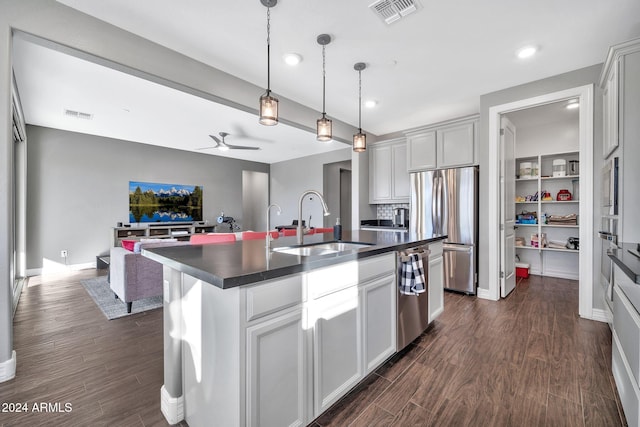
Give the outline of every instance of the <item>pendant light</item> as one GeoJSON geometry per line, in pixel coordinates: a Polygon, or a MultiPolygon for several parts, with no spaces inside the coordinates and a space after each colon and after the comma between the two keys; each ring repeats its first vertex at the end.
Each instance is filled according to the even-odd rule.
{"type": "Polygon", "coordinates": [[[271,126],[278,124],[278,99],[271,95],[270,84],[270,8],[275,6],[277,4],[277,0],[260,0],[263,5],[267,8],[267,86],[266,93],[260,97],[259,119],[259,123],[264,125],[271,126]]]}
{"type": "Polygon", "coordinates": [[[361,125],[361,103],[362,105],[361,97],[361,73],[366,67],[366,63],[359,62],[354,65],[354,70],[358,71],[359,83],[359,94],[358,98],[359,106],[358,111],[359,109],[358,126],[359,126],[358,133],[353,135],[353,152],[364,152],[366,149],[366,134],[362,132],[361,125]]]}
{"type": "Polygon", "coordinates": [[[317,41],[322,47],[322,74],[323,98],[322,102],[323,106],[321,118],[317,120],[317,141],[327,142],[332,140],[332,121],[326,117],[325,104],[325,79],[326,75],[325,66],[325,46],[331,42],[331,37],[326,34],[322,34],[317,37],[317,41]]]}

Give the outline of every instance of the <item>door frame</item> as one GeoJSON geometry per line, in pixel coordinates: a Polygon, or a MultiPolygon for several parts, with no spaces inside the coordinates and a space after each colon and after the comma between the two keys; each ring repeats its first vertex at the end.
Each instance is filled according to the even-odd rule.
{"type": "Polygon", "coordinates": [[[489,180],[488,196],[489,204],[489,218],[495,218],[489,224],[489,288],[478,293],[479,297],[496,301],[500,299],[500,249],[498,241],[500,237],[499,157],[500,135],[500,116],[507,113],[560,101],[577,98],[580,105],[579,124],[579,158],[582,171],[586,172],[580,175],[581,201],[579,209],[580,221],[579,286],[579,315],[585,318],[600,320],[599,316],[594,319],[593,300],[593,276],[591,271],[593,260],[593,157],[593,149],[594,137],[593,133],[594,95],[594,85],[590,84],[490,107],[489,112],[489,166],[488,170],[489,180]]]}

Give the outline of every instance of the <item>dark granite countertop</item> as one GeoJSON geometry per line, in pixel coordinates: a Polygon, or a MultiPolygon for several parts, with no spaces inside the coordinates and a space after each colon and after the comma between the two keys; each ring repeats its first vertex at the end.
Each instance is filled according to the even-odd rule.
{"type": "MultiPolygon", "coordinates": [[[[344,231],[342,241],[369,243],[373,245],[361,249],[316,256],[296,256],[272,251],[267,254],[264,240],[250,240],[216,244],[202,245],[170,246],[143,249],[142,254],[147,257],[177,270],[224,289],[250,284],[344,262],[364,258],[445,239],[448,236],[418,235],[411,233],[400,233],[388,231],[344,231]]],[[[332,233],[305,236],[304,243],[309,244],[334,241],[332,233]]],[[[296,246],[296,236],[291,237],[281,237],[273,241],[272,248],[291,246],[296,246]]]]}
{"type": "Polygon", "coordinates": [[[608,255],[617,266],[636,284],[640,284],[640,258],[629,251],[638,252],[637,249],[638,244],[634,243],[620,243],[618,249],[611,249],[607,251],[608,255]]]}

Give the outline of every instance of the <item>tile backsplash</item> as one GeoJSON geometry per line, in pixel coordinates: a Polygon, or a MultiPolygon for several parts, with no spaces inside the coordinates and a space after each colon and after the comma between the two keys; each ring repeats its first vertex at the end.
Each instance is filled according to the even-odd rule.
{"type": "Polygon", "coordinates": [[[405,208],[409,209],[409,204],[377,204],[377,219],[384,219],[393,220],[393,210],[396,208],[405,208]]]}

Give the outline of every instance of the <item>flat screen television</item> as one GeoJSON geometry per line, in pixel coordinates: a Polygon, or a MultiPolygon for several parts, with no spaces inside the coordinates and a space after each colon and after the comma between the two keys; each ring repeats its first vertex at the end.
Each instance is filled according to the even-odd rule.
{"type": "Polygon", "coordinates": [[[202,221],[203,187],[196,185],[167,184],[129,181],[129,222],[134,223],[161,223],[202,221]]]}

